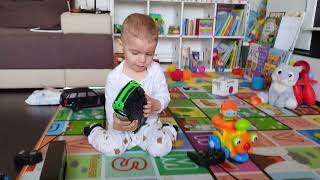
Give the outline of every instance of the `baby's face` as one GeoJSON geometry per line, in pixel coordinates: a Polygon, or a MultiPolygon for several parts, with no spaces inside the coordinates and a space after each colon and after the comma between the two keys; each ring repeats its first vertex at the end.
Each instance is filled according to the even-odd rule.
{"type": "Polygon", "coordinates": [[[132,70],[136,72],[140,72],[145,71],[148,65],[152,62],[156,47],[157,43],[156,41],[150,41],[137,38],[132,36],[128,36],[122,44],[123,46],[123,51],[125,56],[126,62],[132,70]]]}

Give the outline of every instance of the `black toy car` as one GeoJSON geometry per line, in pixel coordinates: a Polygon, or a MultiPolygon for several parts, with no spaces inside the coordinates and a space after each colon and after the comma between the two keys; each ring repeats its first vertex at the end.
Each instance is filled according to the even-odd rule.
{"type": "Polygon", "coordinates": [[[16,154],[15,157],[15,167],[19,169],[25,165],[33,165],[38,163],[42,161],[43,160],[41,152],[39,152],[35,150],[29,151],[22,150],[16,154]]]}
{"type": "Polygon", "coordinates": [[[83,108],[91,107],[95,107],[104,105],[105,101],[105,98],[103,93],[98,94],[98,93],[93,90],[86,87],[82,88],[79,88],[67,89],[63,91],[60,97],[60,104],[65,107],[71,107],[73,111],[77,111],[83,108]]]}
{"type": "Polygon", "coordinates": [[[205,151],[199,151],[198,153],[190,151],[187,152],[187,156],[194,162],[198,165],[200,166],[207,167],[210,165],[217,165],[223,163],[225,160],[225,155],[224,151],[220,150],[207,150],[205,151]]]}

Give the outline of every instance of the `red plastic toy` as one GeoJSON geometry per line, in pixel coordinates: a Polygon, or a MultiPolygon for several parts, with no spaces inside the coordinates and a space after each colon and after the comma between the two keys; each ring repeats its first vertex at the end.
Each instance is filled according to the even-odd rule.
{"type": "Polygon", "coordinates": [[[175,70],[171,73],[171,77],[173,81],[180,81],[183,77],[183,71],[179,70],[181,69],[177,69],[175,70]]]}
{"type": "Polygon", "coordinates": [[[232,70],[232,74],[235,75],[243,76],[244,74],[244,70],[242,68],[238,67],[239,68],[233,68],[232,70]]]}
{"type": "Polygon", "coordinates": [[[293,86],[294,93],[298,103],[298,105],[300,105],[304,102],[308,105],[314,105],[316,102],[316,95],[314,90],[311,85],[314,83],[318,83],[317,82],[316,80],[310,80],[309,77],[310,66],[306,61],[300,60],[295,63],[294,66],[302,66],[303,68],[299,75],[299,79],[296,84],[296,85],[293,86]]]}

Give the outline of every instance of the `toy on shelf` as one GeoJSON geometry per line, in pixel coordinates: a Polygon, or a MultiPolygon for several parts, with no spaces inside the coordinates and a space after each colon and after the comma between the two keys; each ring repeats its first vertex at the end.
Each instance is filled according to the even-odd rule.
{"type": "Polygon", "coordinates": [[[215,70],[215,72],[219,73],[223,73],[225,68],[224,63],[218,52],[217,48],[216,47],[213,51],[213,62],[215,70]]]}
{"type": "Polygon", "coordinates": [[[178,26],[169,26],[169,30],[168,34],[171,35],[180,35],[180,27],[178,26]]]}
{"type": "Polygon", "coordinates": [[[238,79],[233,79],[227,78],[224,76],[223,78],[213,79],[212,82],[212,94],[222,96],[226,96],[237,93],[238,91],[238,79]]]}
{"type": "Polygon", "coordinates": [[[191,52],[190,61],[191,70],[194,74],[195,73],[198,71],[198,66],[200,58],[200,53],[197,51],[193,51],[191,52]]]}
{"type": "Polygon", "coordinates": [[[211,119],[213,124],[216,129],[213,131],[213,135],[209,136],[208,141],[208,146],[209,150],[218,151],[223,150],[225,154],[225,158],[236,162],[241,163],[248,161],[249,155],[253,152],[252,148],[252,144],[257,140],[257,135],[254,133],[248,133],[247,131],[250,126],[249,120],[243,119],[238,119],[237,112],[238,111],[237,104],[233,102],[224,102],[221,106],[221,111],[220,115],[215,116],[211,119]]]}
{"type": "Polygon", "coordinates": [[[183,71],[179,70],[181,69],[176,69],[172,72],[171,73],[171,77],[173,81],[180,81],[183,77],[183,71]]]}
{"type": "Polygon", "coordinates": [[[157,25],[159,29],[159,33],[162,34],[166,33],[164,31],[164,29],[165,23],[161,15],[162,14],[150,13],[150,16],[157,25]]]}
{"type": "Polygon", "coordinates": [[[118,24],[114,24],[114,33],[119,34],[121,34],[121,31],[122,25],[118,24]]]}
{"type": "Polygon", "coordinates": [[[301,60],[294,63],[294,66],[302,66],[302,70],[299,75],[299,79],[295,85],[293,87],[294,93],[298,103],[298,105],[300,105],[304,102],[308,105],[314,105],[316,102],[316,95],[314,90],[312,86],[313,83],[317,83],[317,81],[316,80],[312,80],[312,75],[310,71],[310,65],[305,61],[301,60]]]}

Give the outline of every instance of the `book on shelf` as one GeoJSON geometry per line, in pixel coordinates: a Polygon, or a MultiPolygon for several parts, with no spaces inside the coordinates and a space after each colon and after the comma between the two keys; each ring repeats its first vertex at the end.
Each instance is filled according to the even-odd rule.
{"type": "Polygon", "coordinates": [[[190,47],[183,47],[181,51],[182,65],[182,67],[188,66],[189,68],[189,61],[190,57],[191,49],[190,47]]]}
{"type": "Polygon", "coordinates": [[[220,36],[235,36],[240,35],[243,33],[240,31],[242,28],[242,22],[244,11],[243,9],[232,9],[230,10],[220,10],[217,12],[217,16],[216,25],[215,35],[220,36]]]}
{"type": "Polygon", "coordinates": [[[228,21],[228,23],[226,23],[226,27],[225,28],[221,35],[224,36],[228,36],[231,30],[231,28],[235,22],[235,18],[236,19],[234,16],[230,15],[229,17],[230,17],[228,21]]]}
{"type": "Polygon", "coordinates": [[[276,38],[279,27],[279,23],[278,25],[277,22],[276,18],[270,17],[268,17],[265,22],[263,26],[263,27],[260,38],[259,37],[259,42],[260,44],[267,45],[271,47],[273,46],[276,38]]]}
{"type": "MultiPolygon", "coordinates": [[[[214,46],[214,51],[219,54],[218,55],[226,68],[232,68],[236,67],[236,64],[238,64],[238,53],[239,46],[238,48],[239,42],[237,41],[218,41],[214,46]]],[[[215,65],[216,63],[212,64],[215,65]]]]}
{"type": "Polygon", "coordinates": [[[259,47],[263,45],[252,43],[249,48],[249,50],[245,67],[244,75],[247,79],[251,80],[253,76],[253,74],[256,68],[258,63],[259,53],[259,47]]]}
{"type": "Polygon", "coordinates": [[[266,61],[261,71],[261,75],[265,78],[267,84],[271,84],[272,78],[271,80],[271,76],[273,72],[277,67],[280,63],[284,63],[284,61],[286,58],[287,51],[282,50],[280,49],[274,48],[270,48],[266,61]]]}
{"type": "Polygon", "coordinates": [[[200,56],[200,52],[198,51],[192,51],[191,54],[190,61],[190,65],[191,69],[194,68],[198,68],[199,60],[200,56]]]}
{"type": "Polygon", "coordinates": [[[271,47],[265,46],[261,45],[263,46],[259,46],[259,53],[257,65],[253,74],[255,76],[260,76],[263,74],[261,73],[267,60],[270,48],[271,47]]]}
{"type": "Polygon", "coordinates": [[[216,16],[216,20],[215,35],[218,35],[223,27],[228,18],[228,14],[229,15],[227,11],[218,11],[216,16]]]}
{"type": "Polygon", "coordinates": [[[183,35],[190,36],[194,35],[205,36],[211,36],[213,33],[213,19],[202,19],[198,18],[194,20],[193,19],[185,18],[183,22],[183,35]]]}
{"type": "Polygon", "coordinates": [[[248,56],[245,68],[245,77],[246,77],[250,80],[251,80],[253,76],[263,76],[265,79],[268,86],[271,82],[271,75],[280,63],[286,63],[285,60],[286,62],[287,51],[275,48],[271,48],[268,46],[253,43],[253,44],[250,45],[248,56]]]}
{"type": "Polygon", "coordinates": [[[215,20],[211,19],[199,19],[199,36],[209,36],[213,35],[213,21],[215,20]]]}

